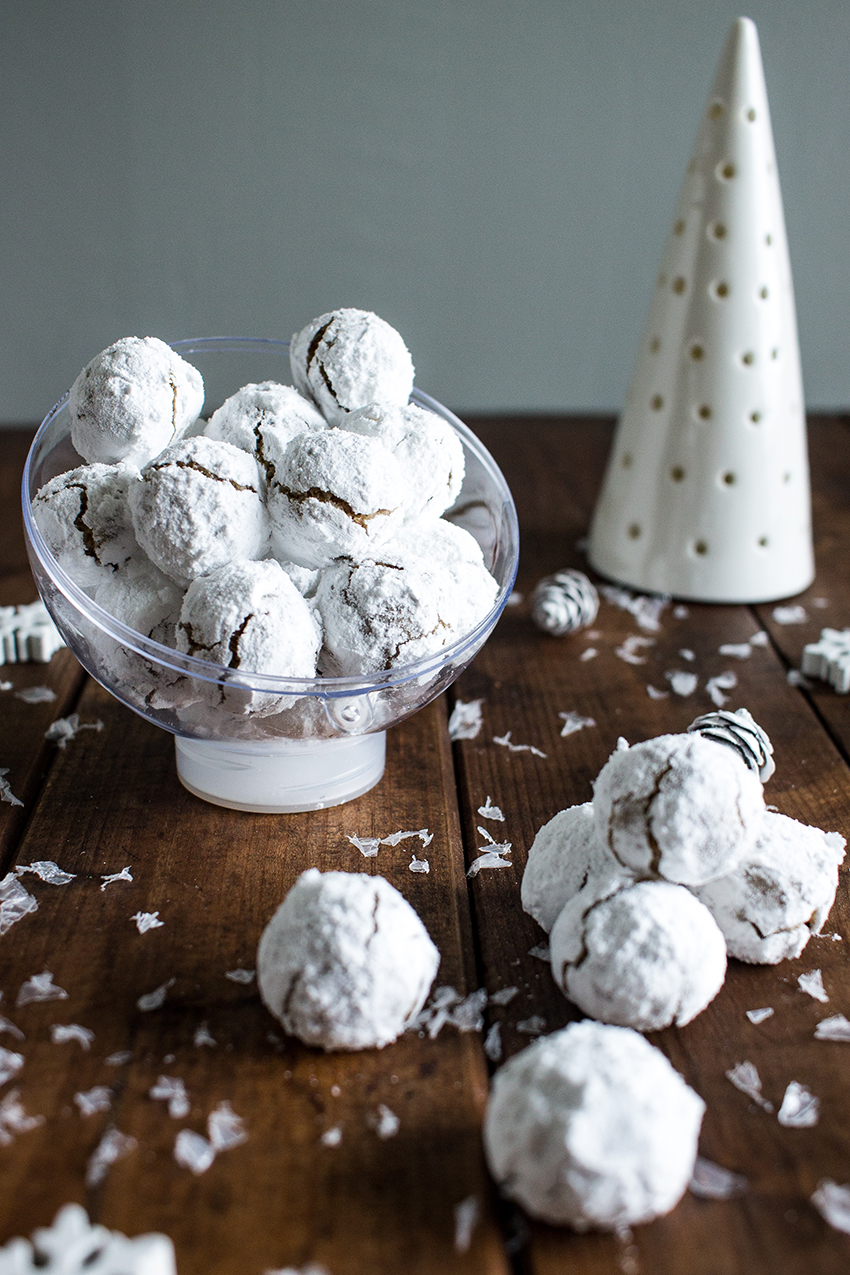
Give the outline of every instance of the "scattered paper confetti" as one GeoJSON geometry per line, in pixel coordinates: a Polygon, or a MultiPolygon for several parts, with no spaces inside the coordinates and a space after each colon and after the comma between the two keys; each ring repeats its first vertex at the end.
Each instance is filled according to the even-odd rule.
{"type": "Polygon", "coordinates": [[[695,691],[699,683],[697,675],[689,671],[673,670],[664,674],[674,693],[682,697],[687,697],[695,691]]]}
{"type": "Polygon", "coordinates": [[[408,831],[398,831],[380,839],[380,844],[394,847],[398,845],[401,841],[412,838],[419,838],[424,848],[431,844],[433,840],[433,836],[426,827],[418,830],[408,831]]]}
{"type": "Polygon", "coordinates": [[[478,699],[466,703],[457,699],[449,720],[448,727],[449,736],[454,741],[477,738],[483,725],[482,707],[484,699],[478,699]]]}
{"type": "Polygon", "coordinates": [[[563,721],[563,725],[559,735],[562,737],[567,737],[582,730],[584,728],[596,726],[596,720],[590,717],[584,717],[573,710],[568,712],[559,712],[558,715],[563,721]]]}
{"type": "Polygon", "coordinates": [[[133,1055],[132,1051],[128,1050],[117,1051],[111,1054],[104,1060],[106,1065],[115,1067],[125,1065],[132,1061],[133,1055]]]}
{"type": "Polygon", "coordinates": [[[136,912],[130,919],[136,922],[137,927],[139,934],[144,934],[155,928],[163,927],[164,923],[159,918],[159,910],[152,912],[136,912]]]}
{"type": "Polygon", "coordinates": [[[42,974],[33,976],[20,987],[16,1000],[16,1006],[21,1007],[31,1003],[44,1001],[63,1000],[68,998],[68,992],[53,983],[53,974],[45,970],[42,974]]]}
{"type": "Polygon", "coordinates": [[[200,1134],[190,1129],[181,1129],[177,1135],[174,1147],[174,1158],[181,1167],[188,1169],[197,1176],[207,1171],[215,1159],[216,1151],[210,1142],[200,1134]]]}
{"type": "MultiPolygon", "coordinates": [[[[20,1100],[20,1090],[12,1090],[0,1100],[0,1146],[9,1146],[16,1134],[28,1132],[44,1123],[45,1118],[41,1115],[29,1116],[20,1100]]],[[[2,1249],[0,1249],[0,1260],[2,1260],[2,1249]]]]}
{"type": "Polygon", "coordinates": [[[4,768],[0,767],[0,801],[4,802],[13,806],[22,807],[24,803],[13,794],[9,782],[3,777],[9,773],[9,767],[4,768]]]}
{"type": "Polygon", "coordinates": [[[824,988],[822,974],[820,968],[800,974],[797,981],[800,990],[817,1000],[824,1003],[828,1002],[829,997],[824,988]]]}
{"type": "Polygon", "coordinates": [[[451,1024],[461,1031],[481,1031],[484,1025],[483,1012],[488,1000],[486,989],[479,989],[462,998],[452,986],[440,986],[433,992],[429,1003],[410,1024],[408,1029],[427,1033],[430,1039],[435,1039],[444,1025],[451,1024]]]}
{"type": "Polygon", "coordinates": [[[827,1223],[837,1230],[850,1234],[850,1185],[840,1185],[829,1179],[822,1179],[811,1197],[811,1202],[827,1223]]]}
{"type": "Polygon", "coordinates": [[[99,720],[91,723],[82,723],[78,714],[75,713],[66,718],[60,718],[53,722],[45,733],[45,739],[51,742],[56,742],[59,748],[64,750],[68,742],[74,739],[78,733],[84,730],[94,730],[98,732],[103,730],[103,722],[99,720]]]}
{"type": "Polygon", "coordinates": [[[582,662],[586,662],[594,658],[598,655],[598,650],[594,647],[588,647],[580,654],[579,659],[582,662]]]}
{"type": "Polygon", "coordinates": [[[526,744],[516,744],[511,741],[511,737],[512,731],[508,731],[505,735],[500,737],[496,736],[493,737],[493,742],[501,746],[505,747],[511,752],[529,752],[533,755],[545,759],[548,755],[534,746],[526,744]]]}
{"type": "Polygon", "coordinates": [[[409,865],[409,870],[414,873],[423,874],[430,874],[430,865],[428,859],[418,859],[414,854],[409,865]]]}
{"type": "Polygon", "coordinates": [[[696,658],[694,651],[688,648],[681,648],[678,653],[681,658],[688,662],[694,662],[696,658]]]}
{"type": "Polygon", "coordinates": [[[805,624],[808,619],[807,614],[803,606],[796,604],[787,606],[778,606],[773,609],[772,614],[774,622],[780,625],[788,625],[805,624]]]}
{"type": "Polygon", "coordinates": [[[215,1047],[217,1043],[210,1033],[206,1022],[203,1022],[196,1028],[193,1039],[193,1043],[195,1047],[215,1047]]]}
{"type": "Polygon", "coordinates": [[[771,1006],[762,1008],[746,1011],[746,1015],[750,1022],[756,1025],[760,1024],[769,1018],[774,1014],[774,1010],[771,1006]]]}
{"type": "Polygon", "coordinates": [[[95,1038],[95,1032],[78,1024],[51,1024],[51,1042],[59,1044],[69,1042],[77,1042],[86,1052],[90,1051],[91,1045],[95,1038]]]}
{"type": "Polygon", "coordinates": [[[755,1065],[751,1062],[745,1061],[724,1072],[726,1076],[734,1086],[749,1097],[767,1112],[773,1112],[773,1105],[762,1095],[762,1083],[755,1065]]]}
{"type": "Polygon", "coordinates": [[[653,639],[630,634],[615,650],[615,655],[625,662],[635,666],[647,663],[647,656],[640,652],[656,644],[653,639]]]}
{"type": "Polygon", "coordinates": [[[398,1117],[389,1107],[382,1103],[378,1105],[377,1112],[367,1118],[367,1122],[375,1131],[381,1140],[386,1140],[397,1135],[400,1127],[400,1121],[398,1117]]]}
{"type": "Polygon", "coordinates": [[[20,1054],[0,1046],[0,1087],[19,1072],[24,1063],[24,1056],[20,1054]]]}
{"type": "Polygon", "coordinates": [[[850,1021],[843,1014],[837,1014],[820,1021],[816,1026],[814,1034],[816,1039],[846,1042],[850,1042],[850,1021]]]}
{"type": "Polygon", "coordinates": [[[14,873],[10,871],[0,882],[0,935],[4,934],[16,923],[28,914],[37,910],[38,906],[37,900],[23,887],[14,873]]]}
{"type": "Polygon", "coordinates": [[[244,985],[248,985],[252,983],[256,976],[256,969],[237,968],[225,972],[225,977],[233,982],[244,985]]]}
{"type": "Polygon", "coordinates": [[[601,585],[598,590],[608,602],[632,614],[640,627],[647,631],[656,632],[660,630],[660,616],[671,600],[669,595],[651,595],[635,594],[627,589],[610,585],[601,585]]]}
{"type": "Polygon", "coordinates": [[[490,1003],[498,1006],[507,1006],[519,993],[519,988],[515,986],[508,986],[498,990],[490,995],[489,1000],[490,1003]]]}
{"type": "Polygon", "coordinates": [[[172,1119],[183,1119],[190,1113],[190,1104],[184,1081],[180,1078],[160,1075],[156,1082],[149,1090],[149,1095],[152,1099],[167,1102],[169,1115],[172,1119]]]}
{"type": "Polygon", "coordinates": [[[481,853],[472,863],[468,869],[466,874],[469,879],[475,878],[482,869],[496,869],[513,866],[510,860],[506,858],[499,852],[492,850],[481,853]]]}
{"type": "Polygon", "coordinates": [[[107,1086],[95,1086],[91,1090],[74,1093],[74,1100],[82,1118],[108,1110],[112,1103],[113,1093],[107,1086]]]}
{"type": "Polygon", "coordinates": [[[75,875],[60,869],[54,861],[36,861],[28,865],[16,867],[15,871],[18,877],[28,872],[35,874],[44,882],[55,885],[64,885],[75,879],[75,875]]]}
{"type": "Polygon", "coordinates": [[[810,1092],[807,1087],[793,1080],[787,1086],[777,1118],[781,1126],[797,1128],[811,1127],[817,1124],[819,1119],[819,1099],[810,1092]]]}
{"type": "Polygon", "coordinates": [[[104,1133],[99,1144],[88,1160],[85,1177],[86,1186],[92,1188],[100,1185],[105,1179],[109,1169],[113,1164],[133,1151],[138,1145],[136,1139],[121,1132],[111,1125],[104,1133]]]}
{"type": "Polygon", "coordinates": [[[735,688],[738,683],[737,675],[731,671],[725,671],[707,680],[706,689],[713,703],[718,707],[723,707],[729,698],[724,692],[735,688]]]}
{"type": "Polygon", "coordinates": [[[484,804],[478,807],[477,813],[482,817],[496,821],[505,822],[505,816],[498,806],[492,804],[490,796],[488,795],[484,804]]]}
{"type": "Polygon", "coordinates": [[[29,705],[37,705],[37,704],[54,702],[57,698],[56,694],[51,688],[44,686],[37,686],[16,691],[14,697],[29,705]]]}
{"type": "Polygon", "coordinates": [[[149,1012],[161,1008],[165,1001],[168,991],[175,982],[177,980],[173,977],[152,992],[143,995],[139,997],[136,1003],[138,1009],[143,1012],[149,1012]]]}
{"type": "Polygon", "coordinates": [[[469,1251],[475,1229],[479,1223],[481,1212],[480,1202],[477,1196],[471,1194],[454,1207],[455,1227],[454,1247],[456,1252],[463,1254],[469,1251]]]}
{"type": "Polygon", "coordinates": [[[483,1044],[484,1053],[490,1061],[495,1062],[500,1060],[502,1056],[501,1027],[499,1023],[493,1023],[486,1034],[483,1044]]]}
{"type": "Polygon", "coordinates": [[[689,1185],[690,1192],[700,1198],[721,1200],[733,1198],[743,1193],[748,1185],[746,1177],[726,1169],[702,1157],[697,1156],[691,1181],[689,1185]]]}
{"type": "Polygon", "coordinates": [[[209,1114],[207,1120],[207,1128],[209,1140],[216,1152],[220,1152],[232,1149],[244,1143],[248,1138],[243,1119],[233,1111],[229,1102],[223,1099],[209,1114]]]}
{"type": "Polygon", "coordinates": [[[736,658],[740,660],[748,659],[752,653],[752,645],[748,642],[743,643],[730,643],[722,644],[719,648],[719,654],[728,657],[736,658]]]}
{"type": "Polygon", "coordinates": [[[659,700],[669,698],[669,692],[661,690],[650,684],[647,684],[647,692],[650,698],[654,700],[659,700]]]}
{"type": "Polygon", "coordinates": [[[127,866],[117,873],[109,874],[102,874],[102,883],[100,887],[101,891],[105,890],[108,885],[120,881],[134,882],[129,866],[127,866]]]}
{"type": "Polygon", "coordinates": [[[545,1018],[539,1015],[532,1015],[527,1019],[517,1022],[516,1026],[516,1030],[522,1034],[535,1035],[539,1035],[544,1033],[546,1029],[546,1022],[545,1018]]]}
{"type": "Polygon", "coordinates": [[[541,943],[529,949],[529,955],[537,959],[548,963],[551,959],[551,951],[548,943],[541,943]]]}
{"type": "Polygon", "coordinates": [[[341,1126],[338,1125],[327,1128],[321,1135],[319,1140],[323,1146],[332,1148],[341,1144],[343,1133],[341,1126]]]}

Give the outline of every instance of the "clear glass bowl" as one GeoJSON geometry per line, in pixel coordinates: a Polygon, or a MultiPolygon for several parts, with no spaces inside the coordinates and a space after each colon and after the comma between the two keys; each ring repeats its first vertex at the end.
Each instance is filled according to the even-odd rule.
{"type": "MultiPolygon", "coordinates": [[[[23,520],[27,550],[37,587],[61,634],[84,668],[122,703],[175,736],[178,777],[185,786],[205,800],[236,809],[274,813],[318,809],[353,799],[375,786],[384,771],[386,729],[421,708],[449,686],[474,657],[492,631],[512,589],[518,561],[519,540],[516,511],[510,490],[496,463],[475,435],[454,414],[417,389],[411,400],[443,417],[458,434],[464,449],[466,472],[460,496],[444,517],[471,532],[500,588],[491,610],[476,627],[452,645],[414,663],[367,676],[297,679],[239,672],[176,651],[132,630],[98,605],[55,561],[30,513],[32,497],[50,479],[83,463],[71,444],[67,393],[41,423],[27,458],[22,485],[23,520]],[[262,705],[263,716],[251,711],[251,704],[262,705]]],[[[205,417],[244,384],[268,380],[290,383],[288,343],[274,340],[208,338],[173,342],[173,349],[200,369],[205,381],[205,417]]]]}

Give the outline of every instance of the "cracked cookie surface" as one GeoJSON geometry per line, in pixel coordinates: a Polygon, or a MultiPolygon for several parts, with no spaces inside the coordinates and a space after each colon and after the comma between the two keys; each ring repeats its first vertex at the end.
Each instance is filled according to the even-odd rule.
{"type": "Polygon", "coordinates": [[[318,317],[292,336],[290,347],[290,360],[294,384],[304,394],[313,399],[331,424],[339,424],[347,413],[374,402],[402,405],[407,404],[413,385],[414,369],[411,357],[399,333],[388,323],[372,312],[351,308],[341,308],[318,317]]]}

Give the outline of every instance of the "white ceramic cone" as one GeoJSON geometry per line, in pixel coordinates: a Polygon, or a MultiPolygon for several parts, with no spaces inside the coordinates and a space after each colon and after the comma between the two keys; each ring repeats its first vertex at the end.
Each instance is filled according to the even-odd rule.
{"type": "Polygon", "coordinates": [[[634,587],[698,601],[757,602],[790,596],[809,586],[814,576],[804,407],[792,280],[757,28],[747,17],[735,20],[724,48],[664,254],[630,389],[618,426],[590,533],[589,558],[600,573],[634,587]]]}

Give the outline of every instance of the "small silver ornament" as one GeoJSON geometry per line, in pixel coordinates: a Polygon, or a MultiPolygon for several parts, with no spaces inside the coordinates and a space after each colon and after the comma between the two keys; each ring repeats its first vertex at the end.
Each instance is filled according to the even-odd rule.
{"type": "Polygon", "coordinates": [[[596,588],[585,574],[575,569],[564,569],[544,578],[536,585],[532,597],[532,619],[539,628],[553,636],[561,636],[591,624],[597,616],[599,600],[596,588]]]}
{"type": "Polygon", "coordinates": [[[718,710],[700,716],[687,728],[688,732],[697,732],[710,739],[733,748],[749,768],[757,774],[763,784],[774,774],[773,747],[767,734],[754,720],[748,710],[741,708],[736,711],[718,710]]]}

